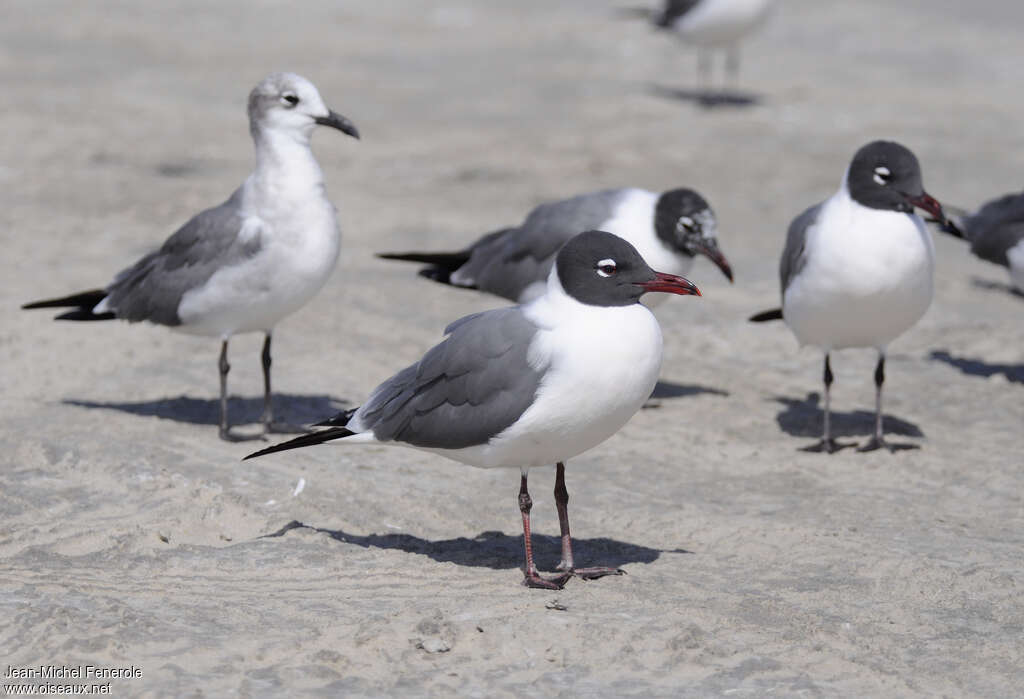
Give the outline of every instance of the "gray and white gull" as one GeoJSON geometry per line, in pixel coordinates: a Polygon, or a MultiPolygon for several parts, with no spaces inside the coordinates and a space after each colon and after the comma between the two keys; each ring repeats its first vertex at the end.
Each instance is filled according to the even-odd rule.
{"type": "Polygon", "coordinates": [[[527,304],[487,311],[462,318],[446,327],[447,338],[415,363],[379,385],[364,404],[319,424],[330,427],[256,452],[247,458],[318,444],[386,444],[420,449],[480,468],[520,468],[519,502],[525,543],[525,585],[558,590],[574,575],[587,579],[622,573],[616,568],[576,568],[567,515],[568,496],[564,478],[566,461],[600,444],[619,430],[650,396],[660,372],[663,335],[651,311],[638,301],[648,291],[700,296],[698,288],[684,278],[652,270],[631,244],[607,232],[589,231],[576,236],[560,250],[543,294],[527,304]],[[530,467],[556,465],[555,499],[561,529],[562,555],[557,576],[541,576],[533,561],[530,527],[531,498],[526,485],[530,467]]]}
{"type": "Polygon", "coordinates": [[[56,319],[86,321],[120,319],[132,322],[147,321],[191,334],[221,338],[219,435],[224,439],[236,439],[229,429],[227,411],[228,340],[237,333],[262,332],[265,336],[261,357],[264,380],[263,431],[287,429],[274,421],[270,378],[272,333],[278,322],[304,305],[321,289],[335,266],[340,250],[340,233],[335,208],[326,195],[322,171],[309,146],[316,125],[329,126],[358,139],[358,130],[348,119],[327,108],[316,87],[306,79],[293,73],[272,73],[251,90],[248,101],[249,126],[255,147],[255,169],[224,203],[196,214],[158,248],[119,273],[106,287],[24,305],[23,309],[73,307],[56,319]]]}
{"type": "Polygon", "coordinates": [[[832,437],[830,419],[830,389],[834,379],[829,356],[835,350],[854,347],[873,347],[879,353],[875,371],[876,407],[874,434],[861,451],[892,447],[883,440],[882,390],[887,346],[919,320],[930,305],[933,297],[934,247],[930,231],[913,209],[921,208],[944,223],[946,219],[941,205],[924,191],[919,161],[909,149],[895,142],[875,141],[856,151],[836,194],[803,212],[790,225],[780,263],[782,308],[758,313],[750,319],[757,322],[783,318],[801,344],[815,346],[824,350],[824,426],[822,440],[807,450],[833,452],[843,447],[832,437]]]}
{"type": "MultiPolygon", "coordinates": [[[[667,273],[684,276],[690,273],[696,255],[706,255],[732,282],[732,269],[718,245],[717,219],[707,200],[690,188],[679,188],[660,193],[636,188],[625,188],[598,191],[540,205],[531,211],[520,225],[495,231],[457,252],[424,252],[382,253],[379,258],[427,263],[419,274],[442,283],[483,291],[521,303],[527,302],[545,292],[549,274],[559,249],[571,238],[582,230],[598,229],[613,233],[633,245],[648,264],[667,273]]],[[[644,299],[647,305],[657,304],[655,299],[644,299]]]]}

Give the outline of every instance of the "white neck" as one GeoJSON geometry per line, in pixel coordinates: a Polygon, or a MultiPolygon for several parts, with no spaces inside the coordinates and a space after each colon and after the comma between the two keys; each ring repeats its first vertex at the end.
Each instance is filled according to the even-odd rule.
{"type": "Polygon", "coordinates": [[[305,131],[276,129],[270,130],[253,131],[255,145],[256,165],[251,183],[264,195],[293,199],[308,196],[311,191],[323,188],[323,173],[311,150],[310,143],[311,130],[305,131]]]}

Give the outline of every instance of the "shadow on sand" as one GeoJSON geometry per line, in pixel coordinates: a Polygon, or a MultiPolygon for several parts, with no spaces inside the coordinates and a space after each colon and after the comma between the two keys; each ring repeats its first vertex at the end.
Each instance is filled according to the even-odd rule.
{"type": "Polygon", "coordinates": [[[651,94],[662,98],[691,103],[706,109],[723,108],[747,108],[755,106],[761,103],[761,97],[754,93],[739,90],[721,89],[709,89],[675,88],[652,83],[649,87],[651,94]]]}
{"type": "MultiPolygon", "coordinates": [[[[785,407],[776,414],[776,420],[781,429],[786,433],[793,436],[820,439],[823,428],[823,410],[821,404],[821,394],[811,391],[804,400],[777,396],[774,400],[785,407]]],[[[869,437],[873,434],[875,416],[873,411],[859,410],[848,412],[833,411],[831,413],[831,428],[833,437],[869,437]]],[[[899,435],[911,437],[924,437],[922,430],[912,422],[889,415],[883,415],[883,428],[886,435],[899,435]]],[[[891,444],[895,449],[917,448],[912,444],[891,444]]]]}
{"type": "MultiPolygon", "coordinates": [[[[364,536],[349,534],[341,530],[333,530],[315,527],[293,520],[277,531],[260,537],[267,538],[281,537],[295,529],[306,529],[328,535],[334,540],[367,548],[398,550],[427,556],[436,561],[470,567],[484,567],[501,570],[520,567],[523,557],[523,536],[511,536],[495,531],[483,532],[472,538],[461,537],[454,539],[432,541],[407,534],[372,534],[364,536]]],[[[658,559],[662,553],[692,553],[684,549],[660,550],[607,538],[581,539],[573,538],[573,550],[579,565],[597,565],[617,567],[632,563],[649,563],[658,559]]],[[[534,534],[532,538],[537,566],[543,570],[553,570],[560,558],[560,537],[534,534]]]]}
{"type": "Polygon", "coordinates": [[[952,356],[947,350],[935,350],[930,353],[930,358],[950,365],[964,373],[969,375],[987,378],[997,374],[1003,374],[1008,381],[1016,383],[1024,383],[1024,364],[991,364],[978,359],[972,359],[952,356]]]}
{"type": "Polygon", "coordinates": [[[724,390],[695,384],[680,384],[665,380],[661,380],[656,385],[649,399],[665,399],[689,397],[704,394],[710,394],[724,397],[729,396],[728,392],[724,390]]]}
{"type": "MultiPolygon", "coordinates": [[[[93,409],[115,410],[147,417],[153,417],[200,425],[219,425],[219,399],[199,399],[184,396],[137,402],[100,402],[65,398],[64,404],[93,409]]],[[[324,394],[309,395],[275,393],[273,397],[275,417],[297,424],[310,424],[334,415],[346,407],[347,401],[324,394]]],[[[258,423],[264,406],[262,397],[245,398],[229,396],[228,407],[229,419],[232,425],[258,423]]]]}
{"type": "Polygon", "coordinates": [[[993,291],[997,291],[1010,294],[1024,300],[1024,293],[1009,283],[1001,282],[975,277],[972,280],[972,285],[976,288],[993,291]]]}

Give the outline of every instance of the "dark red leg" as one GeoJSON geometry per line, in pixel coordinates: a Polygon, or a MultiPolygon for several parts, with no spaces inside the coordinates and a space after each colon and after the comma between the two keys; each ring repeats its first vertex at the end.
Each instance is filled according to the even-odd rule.
{"type": "Polygon", "coordinates": [[[568,494],[565,484],[564,477],[565,467],[563,462],[557,462],[556,467],[556,478],[554,494],[560,525],[562,548],[562,556],[558,569],[585,579],[594,579],[610,575],[622,575],[626,572],[618,568],[604,567],[575,568],[572,550],[572,545],[567,512],[568,494]]]}
{"type": "Polygon", "coordinates": [[[530,524],[530,512],[532,508],[532,500],[527,489],[527,476],[524,470],[521,479],[521,487],[518,498],[519,506],[522,516],[524,536],[525,560],[524,583],[527,587],[558,590],[563,588],[566,581],[571,577],[571,573],[566,573],[550,579],[542,577],[537,570],[533,560],[530,524]]]}

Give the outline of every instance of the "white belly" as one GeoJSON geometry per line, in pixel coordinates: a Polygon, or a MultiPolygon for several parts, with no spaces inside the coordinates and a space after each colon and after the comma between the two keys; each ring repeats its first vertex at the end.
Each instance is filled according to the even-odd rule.
{"type": "Polygon", "coordinates": [[[801,344],[817,346],[827,350],[849,347],[884,347],[918,321],[930,305],[933,291],[934,254],[931,235],[920,218],[912,214],[898,214],[861,208],[854,210],[840,202],[840,211],[830,229],[820,225],[808,229],[806,264],[785,292],[783,303],[784,317],[801,344]]]}
{"type": "Polygon", "coordinates": [[[770,8],[770,0],[703,0],[700,4],[676,22],[674,29],[683,39],[704,46],[726,45],[733,44],[764,21],[770,8]]]}
{"type": "Polygon", "coordinates": [[[279,224],[265,223],[260,237],[261,247],[255,256],[241,263],[219,270],[203,286],[184,295],[178,311],[183,324],[177,328],[187,333],[224,337],[239,333],[271,330],[281,319],[299,309],[321,289],[334,268],[340,249],[340,235],[333,207],[325,200],[317,200],[292,217],[283,219],[279,224]]]}
{"type": "Polygon", "coordinates": [[[659,374],[662,356],[662,340],[660,328],[650,311],[638,304],[612,309],[578,305],[582,309],[574,321],[540,333],[531,349],[531,360],[546,363],[550,370],[539,389],[534,403],[519,420],[485,445],[455,450],[428,450],[467,464],[480,467],[529,468],[568,460],[603,442],[620,429],[651,395],[659,374]]]}

